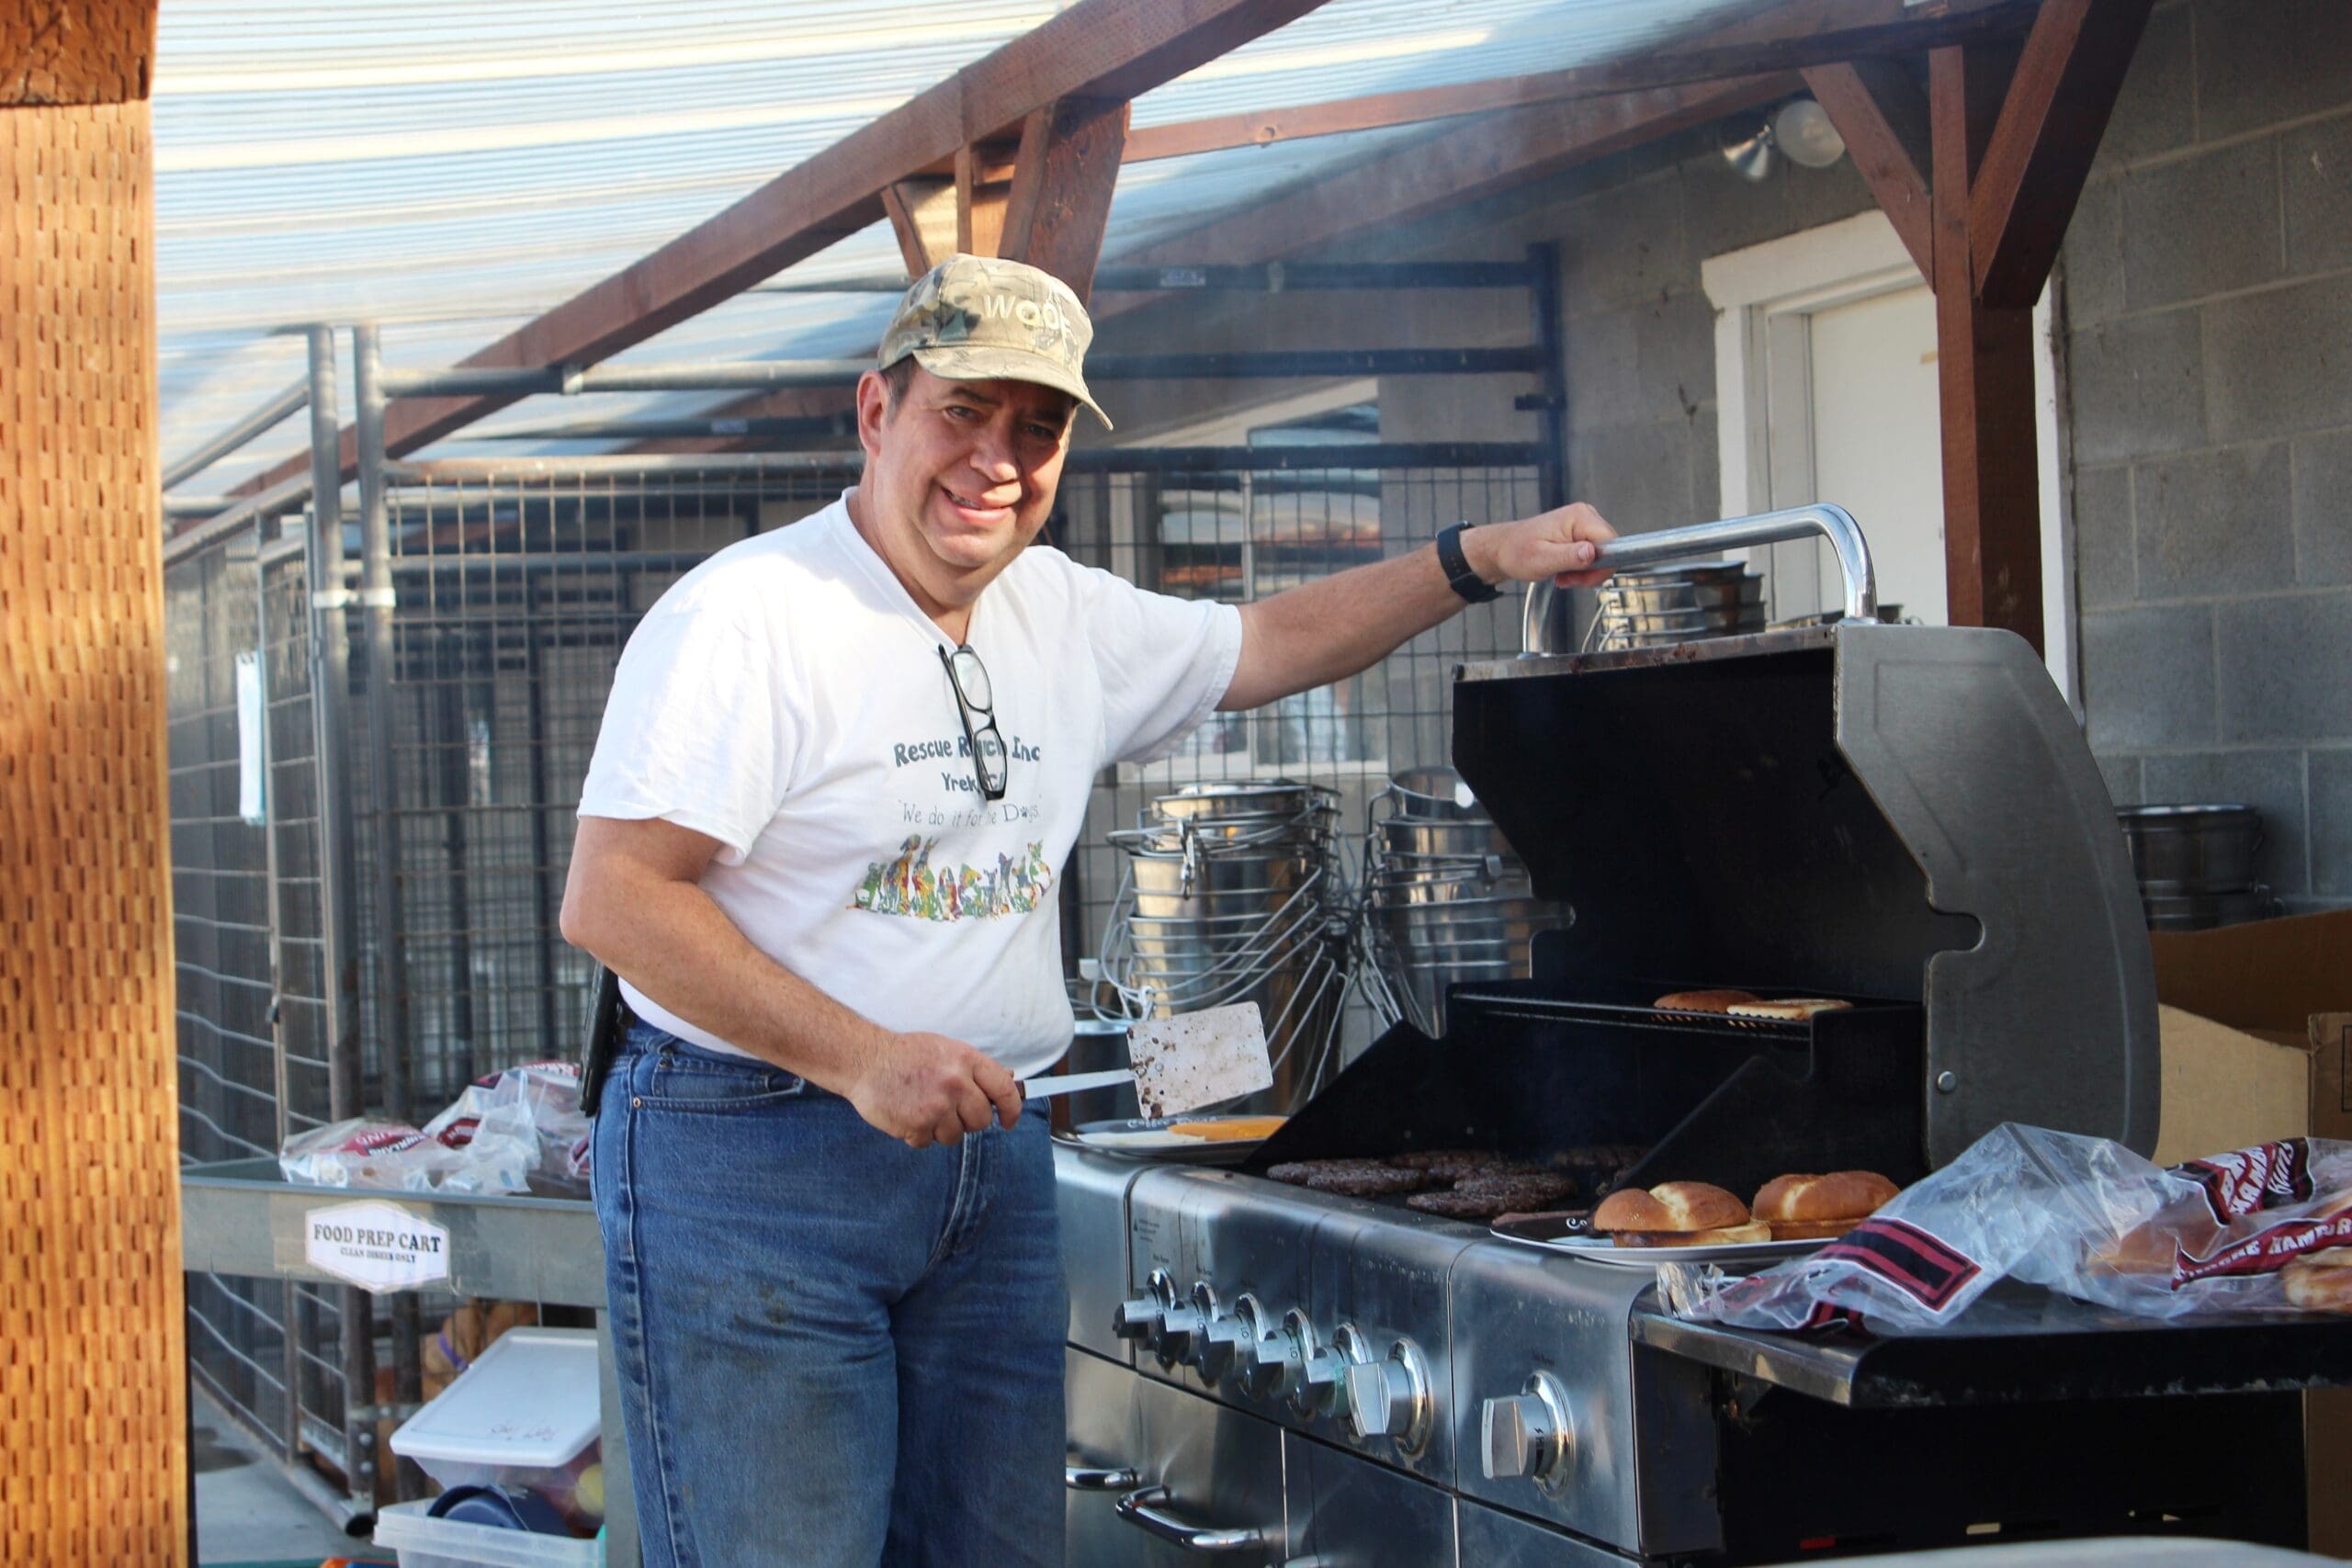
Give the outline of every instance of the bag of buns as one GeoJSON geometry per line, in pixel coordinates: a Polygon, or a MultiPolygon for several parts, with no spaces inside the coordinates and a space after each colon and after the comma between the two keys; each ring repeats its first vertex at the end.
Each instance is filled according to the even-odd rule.
{"type": "Polygon", "coordinates": [[[1942,1170],[1905,1190],[1853,1229],[1808,1255],[1742,1280],[1678,1265],[1660,1271],[1662,1293],[1679,1315],[1749,1327],[1816,1328],[1860,1321],[1873,1329],[1923,1328],[1950,1323],[2001,1278],[2012,1278],[2137,1315],[2167,1319],[2286,1307],[2352,1312],[2352,1144],[2300,1138],[2214,1156],[2163,1169],[2111,1141],[2010,1122],[1984,1136],[1942,1170]]]}

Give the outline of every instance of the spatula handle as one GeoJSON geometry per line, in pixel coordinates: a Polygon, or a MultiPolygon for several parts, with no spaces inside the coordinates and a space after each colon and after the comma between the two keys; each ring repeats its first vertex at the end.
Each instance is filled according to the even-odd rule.
{"type": "Polygon", "coordinates": [[[1024,1096],[1031,1099],[1046,1098],[1093,1089],[1133,1086],[1134,1077],[1132,1069],[1112,1069],[1080,1074],[1036,1077],[1020,1080],[1024,1096]]]}

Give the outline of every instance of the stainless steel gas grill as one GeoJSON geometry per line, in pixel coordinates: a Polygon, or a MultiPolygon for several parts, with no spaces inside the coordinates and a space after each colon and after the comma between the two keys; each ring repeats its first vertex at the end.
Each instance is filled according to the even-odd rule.
{"type": "Polygon", "coordinates": [[[1310,1192],[1259,1175],[1281,1161],[1473,1147],[1543,1162],[1596,1144],[1646,1148],[1624,1180],[1706,1179],[1747,1193],[1778,1173],[1864,1166],[1908,1182],[2012,1118],[2153,1145],[2158,1086],[2152,968],[2129,863],[2105,790],[2071,716],[2028,646],[2004,632],[1876,625],[1866,550],[1849,518],[1827,507],[1628,541],[1607,557],[1631,564],[1826,531],[1848,566],[1848,615],[1837,625],[1645,649],[1466,667],[1456,682],[1454,762],[1528,865],[1535,895],[1574,908],[1574,922],[1534,938],[1532,978],[1454,987],[1442,1038],[1392,1028],[1237,1169],[1182,1168],[1057,1149],[1069,1293],[1070,1562],[1521,1564],[1783,1562],[1873,1548],[2162,1529],[2295,1544],[2301,1528],[2299,1387],[2352,1377],[2352,1332],[2302,1320],[2186,1333],[2153,1330],[2040,1296],[1992,1299],[1954,1335],[1829,1341],[1692,1327],[1659,1312],[1651,1271],[1531,1248],[1400,1205],[1310,1192]],[[1799,1022],[1696,1017],[1651,1005],[1669,990],[1731,986],[1852,1003],[1799,1022]]]}

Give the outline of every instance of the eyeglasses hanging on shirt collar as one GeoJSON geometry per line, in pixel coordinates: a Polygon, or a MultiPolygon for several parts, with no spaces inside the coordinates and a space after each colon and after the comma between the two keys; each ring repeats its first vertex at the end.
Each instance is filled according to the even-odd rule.
{"type": "Polygon", "coordinates": [[[949,677],[975,769],[976,783],[983,798],[991,803],[1002,799],[1008,790],[1007,751],[993,713],[992,690],[985,666],[968,644],[950,649],[942,645],[937,650],[949,677]]]}

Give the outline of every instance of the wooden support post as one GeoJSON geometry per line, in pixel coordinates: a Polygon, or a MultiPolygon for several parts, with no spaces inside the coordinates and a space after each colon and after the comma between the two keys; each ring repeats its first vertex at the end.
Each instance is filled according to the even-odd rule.
{"type": "MultiPolygon", "coordinates": [[[[173,695],[232,710],[229,661],[165,637],[164,565],[159,553],[153,154],[149,102],[157,18],[153,0],[32,0],[0,12],[0,987],[9,1031],[0,1070],[0,1556],[11,1562],[185,1564],[192,1561],[185,1295],[177,1176],[183,1127],[176,1085],[202,1075],[176,1059],[171,801],[183,795],[165,752],[173,695]]],[[[268,1108],[232,1128],[266,1138],[268,1108]]],[[[251,1365],[275,1377],[274,1354],[251,1365]]]]}
{"type": "Polygon", "coordinates": [[[1939,47],[1929,53],[1932,157],[1932,281],[1937,296],[1943,446],[1949,616],[1953,624],[2004,626],[2042,647],[2041,583],[2032,317],[2152,6],[2152,0],[2047,0],[2016,60],[1990,46],[1939,47]]]}
{"type": "Polygon", "coordinates": [[[2006,61],[1984,48],[1952,47],[1930,53],[1934,207],[1934,283],[1937,300],[1948,604],[1951,624],[2003,626],[2041,649],[2043,645],[2039,502],[2030,309],[1991,309],[1976,294],[1972,262],[1969,197],[2007,85],[2006,61]]]}

